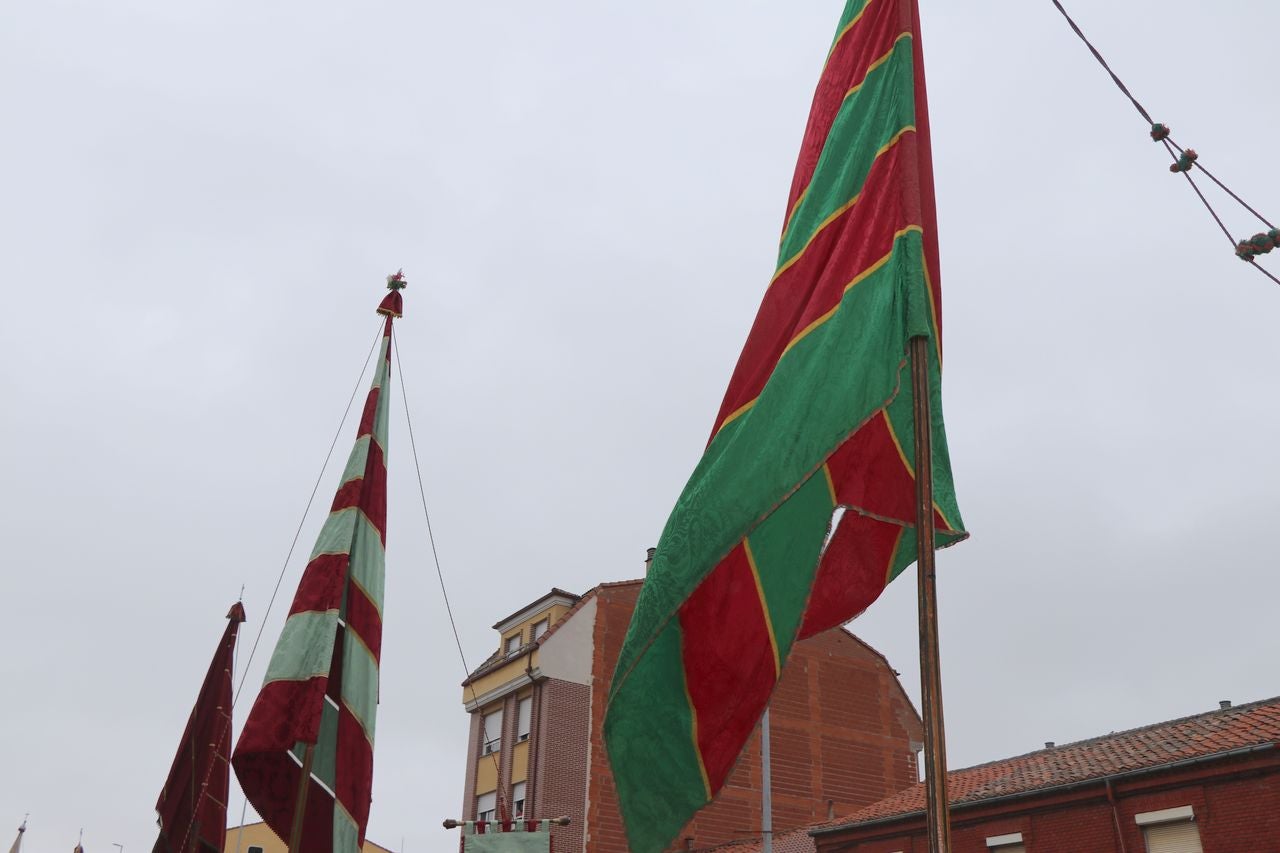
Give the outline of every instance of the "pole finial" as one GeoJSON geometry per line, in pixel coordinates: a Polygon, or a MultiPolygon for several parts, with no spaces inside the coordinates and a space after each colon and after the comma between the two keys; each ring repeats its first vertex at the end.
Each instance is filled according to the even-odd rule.
{"type": "Polygon", "coordinates": [[[393,318],[398,318],[402,316],[403,308],[403,301],[400,291],[407,287],[407,281],[402,268],[395,273],[387,276],[387,288],[391,291],[382,301],[377,309],[377,313],[393,318]]]}

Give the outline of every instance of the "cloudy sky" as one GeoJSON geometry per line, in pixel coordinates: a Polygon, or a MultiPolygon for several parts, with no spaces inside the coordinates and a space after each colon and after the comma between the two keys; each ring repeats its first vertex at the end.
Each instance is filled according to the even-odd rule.
{"type": "MultiPolygon", "coordinates": [[[[0,21],[0,283],[0,433],[8,652],[0,658],[0,831],[31,811],[30,851],[69,850],[82,826],[89,852],[150,849],[154,801],[228,608],[244,584],[246,652],[374,331],[384,275],[403,265],[411,281],[398,338],[440,555],[471,664],[493,650],[492,622],[547,590],[635,577],[699,453],[772,266],[786,192],[812,92],[842,0],[487,3],[18,0],[0,21]]],[[[935,140],[947,329],[946,414],[960,502],[973,537],[939,559],[948,742],[952,767],[1277,694],[1275,542],[1280,288],[1241,265],[1131,109],[1045,0],[922,1],[935,140]]],[[[1073,12],[1154,115],[1260,209],[1280,211],[1280,172],[1271,167],[1277,123],[1267,87],[1278,77],[1273,32],[1264,0],[1229,0],[1209,15],[1193,0],[1074,0],[1073,12]]],[[[398,395],[392,431],[387,617],[371,838],[412,852],[444,849],[439,821],[460,810],[465,732],[458,661],[436,584],[398,395]]],[[[888,656],[918,697],[913,581],[903,577],[853,629],[888,656]]],[[[275,609],[248,675],[244,714],[284,615],[275,609]]],[[[304,555],[323,515],[315,512],[302,534],[304,555]]],[[[297,559],[284,575],[287,599],[303,567],[297,559]]],[[[1255,224],[1231,211],[1232,230],[1253,233],[1255,224]]]]}

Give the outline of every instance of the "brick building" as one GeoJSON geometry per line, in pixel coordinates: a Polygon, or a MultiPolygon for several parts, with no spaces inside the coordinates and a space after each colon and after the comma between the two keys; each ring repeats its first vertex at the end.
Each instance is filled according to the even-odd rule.
{"type": "MultiPolygon", "coordinates": [[[[954,853],[1280,853],[1280,697],[1237,707],[1224,706],[1212,712],[1035,752],[948,773],[954,853]]],[[[919,784],[841,819],[812,829],[812,839],[818,853],[919,853],[928,849],[924,820],[924,787],[919,784]]]]}
{"type": "MultiPolygon", "coordinates": [[[[499,635],[499,649],[463,682],[463,703],[471,718],[463,807],[466,819],[570,816],[572,824],[554,829],[556,852],[627,853],[601,730],[613,670],[642,581],[601,584],[581,596],[556,589],[493,626],[499,635]]],[[[841,628],[796,644],[772,703],[771,723],[774,823],[776,831],[809,826],[833,814],[850,813],[917,782],[917,754],[922,737],[920,719],[884,657],[841,628]]],[[[679,848],[703,848],[758,834],[761,826],[761,772],[758,730],[719,797],[686,827],[679,848]]]]}

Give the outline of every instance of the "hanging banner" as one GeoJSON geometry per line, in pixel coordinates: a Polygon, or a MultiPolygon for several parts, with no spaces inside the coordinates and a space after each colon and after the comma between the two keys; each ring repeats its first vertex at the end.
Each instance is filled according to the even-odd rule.
{"type": "Polygon", "coordinates": [[[497,822],[467,822],[463,824],[464,842],[464,853],[551,853],[550,820],[537,821],[520,821],[507,825],[497,822]]]}

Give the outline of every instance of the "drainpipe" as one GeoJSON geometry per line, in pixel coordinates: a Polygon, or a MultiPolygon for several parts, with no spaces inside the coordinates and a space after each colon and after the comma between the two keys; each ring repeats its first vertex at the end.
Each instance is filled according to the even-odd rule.
{"type": "Polygon", "coordinates": [[[1127,853],[1120,821],[1118,813],[1118,807],[1111,780],[1109,778],[1105,780],[1105,787],[1108,801],[1110,804],[1115,827],[1117,844],[1119,853],[1127,853]]]}

